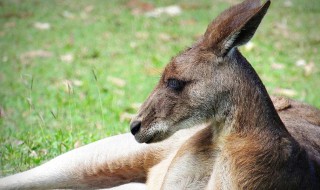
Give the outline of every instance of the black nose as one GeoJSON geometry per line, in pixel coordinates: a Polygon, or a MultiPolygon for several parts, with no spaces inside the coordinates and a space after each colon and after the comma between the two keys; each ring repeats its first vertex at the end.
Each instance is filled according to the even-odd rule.
{"type": "Polygon", "coordinates": [[[141,121],[133,121],[130,126],[131,133],[134,135],[140,130],[141,126],[141,121]]]}

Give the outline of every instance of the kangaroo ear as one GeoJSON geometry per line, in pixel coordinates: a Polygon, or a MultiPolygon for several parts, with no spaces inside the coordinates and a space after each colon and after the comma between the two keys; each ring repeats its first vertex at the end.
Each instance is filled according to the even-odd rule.
{"type": "Polygon", "coordinates": [[[260,0],[246,0],[244,2],[229,8],[218,16],[208,27],[204,35],[202,44],[203,48],[213,51],[217,56],[224,56],[233,48],[242,45],[246,43],[252,38],[262,19],[266,13],[268,9],[270,4],[270,0],[266,1],[263,5],[260,5],[260,0]]]}

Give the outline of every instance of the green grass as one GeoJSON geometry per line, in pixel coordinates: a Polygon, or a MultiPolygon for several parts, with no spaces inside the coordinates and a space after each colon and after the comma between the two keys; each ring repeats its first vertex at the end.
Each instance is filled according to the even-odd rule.
{"type": "MultiPolygon", "coordinates": [[[[136,113],[136,103],[142,103],[158,80],[161,70],[170,58],[189,45],[204,32],[209,22],[220,12],[235,1],[203,0],[192,3],[185,1],[176,2],[183,8],[182,14],[176,17],[162,16],[158,18],[148,18],[141,14],[134,15],[126,1],[13,1],[0,1],[0,107],[3,113],[0,119],[0,175],[6,175],[28,169],[46,161],[77,146],[89,143],[111,135],[128,132],[128,120],[119,120],[124,113],[136,113]],[[52,54],[47,57],[30,57],[29,53],[36,50],[45,50],[52,54]],[[35,22],[47,22],[51,26],[49,30],[40,30],[34,27],[35,22]],[[62,55],[73,54],[73,62],[61,61],[62,55]],[[121,79],[120,84],[111,77],[121,79]],[[125,80],[125,85],[121,84],[125,80]]],[[[270,93],[280,92],[276,89],[290,89],[295,91],[293,98],[307,102],[320,108],[320,73],[319,69],[320,57],[320,0],[311,0],[307,3],[303,0],[274,1],[267,15],[252,41],[254,46],[252,50],[240,49],[260,75],[270,93]],[[296,66],[297,60],[304,60],[308,66],[313,65],[311,72],[305,72],[305,68],[296,66]],[[285,2],[291,2],[292,6],[285,6],[285,2]],[[273,68],[280,64],[281,69],[273,68]]],[[[156,7],[174,4],[173,0],[151,2],[156,7]]]]}

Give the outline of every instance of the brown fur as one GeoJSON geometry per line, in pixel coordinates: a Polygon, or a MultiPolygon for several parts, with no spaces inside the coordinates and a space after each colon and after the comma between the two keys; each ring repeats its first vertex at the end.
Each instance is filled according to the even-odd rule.
{"type": "MultiPolygon", "coordinates": [[[[319,171],[320,159],[320,134],[318,110],[305,105],[288,100],[288,102],[278,99],[279,116],[262,82],[252,67],[236,48],[250,40],[268,9],[271,1],[268,1],[261,6],[258,0],[248,0],[227,10],[211,23],[204,35],[197,43],[172,59],[165,69],[160,81],[148,99],[143,105],[136,120],[141,120],[141,128],[135,136],[137,141],[150,143],[160,141],[167,138],[179,129],[190,127],[203,122],[210,122],[212,131],[212,146],[211,150],[213,161],[213,173],[209,182],[209,188],[264,189],[315,189],[320,188],[320,175],[319,171]],[[183,82],[184,86],[178,90],[171,87],[168,82],[172,79],[183,82]]],[[[178,151],[177,157],[186,153],[192,153],[193,147],[199,148],[208,142],[205,137],[202,142],[196,139],[197,144],[190,140],[188,146],[191,150],[184,148],[178,151]]]]}

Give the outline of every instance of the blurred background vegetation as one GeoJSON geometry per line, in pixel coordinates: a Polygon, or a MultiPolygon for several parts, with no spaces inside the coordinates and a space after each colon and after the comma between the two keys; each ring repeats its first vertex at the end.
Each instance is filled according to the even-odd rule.
{"type": "MultiPolygon", "coordinates": [[[[237,0],[160,1],[124,0],[97,1],[71,0],[67,1],[59,0],[42,1],[38,0],[27,1],[11,0],[0,0],[0,176],[28,169],[69,150],[111,135],[127,132],[130,119],[158,81],[161,71],[170,58],[194,42],[205,30],[208,23],[224,9],[241,1],[237,0]],[[166,7],[176,5],[171,13],[156,14],[159,7],[166,7]]],[[[260,75],[270,93],[282,95],[303,101],[320,108],[320,26],[320,0],[284,0],[272,2],[271,7],[252,41],[240,49],[260,75]]]]}

